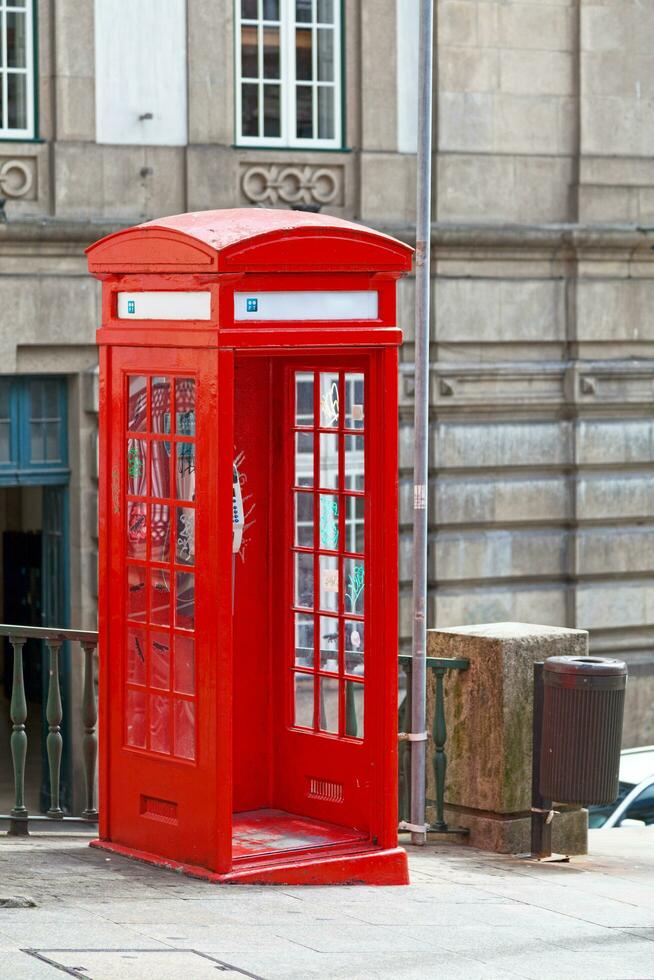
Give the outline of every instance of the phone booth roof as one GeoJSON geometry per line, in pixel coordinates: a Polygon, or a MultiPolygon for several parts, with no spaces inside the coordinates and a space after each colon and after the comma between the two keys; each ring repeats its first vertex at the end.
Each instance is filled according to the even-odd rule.
{"type": "Polygon", "coordinates": [[[186,213],[162,218],[111,234],[87,248],[90,272],[99,277],[114,274],[175,272],[192,274],[211,273],[327,272],[386,272],[400,276],[410,270],[413,248],[389,236],[352,222],[326,215],[299,211],[255,208],[239,208],[186,213]]]}

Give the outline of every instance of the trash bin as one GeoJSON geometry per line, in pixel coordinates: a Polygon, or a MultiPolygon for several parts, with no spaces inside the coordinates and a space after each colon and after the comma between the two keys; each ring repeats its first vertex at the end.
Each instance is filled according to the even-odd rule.
{"type": "Polygon", "coordinates": [[[550,657],[545,661],[543,673],[544,690],[543,719],[540,765],[540,792],[544,798],[557,802],[583,805],[612,803],[618,795],[618,779],[627,670],[625,663],[616,658],[550,657]]]}

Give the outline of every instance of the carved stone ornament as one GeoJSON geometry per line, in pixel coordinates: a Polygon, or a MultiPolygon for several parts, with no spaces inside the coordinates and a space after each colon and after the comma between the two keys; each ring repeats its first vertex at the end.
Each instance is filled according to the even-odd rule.
{"type": "Polygon", "coordinates": [[[0,192],[9,198],[34,197],[33,191],[35,182],[35,162],[33,158],[18,159],[12,158],[0,161],[0,192]]]}
{"type": "Polygon", "coordinates": [[[343,183],[343,167],[308,166],[300,166],[277,164],[247,165],[242,173],[241,182],[243,194],[248,201],[257,204],[274,204],[337,205],[342,203],[343,183]]]}

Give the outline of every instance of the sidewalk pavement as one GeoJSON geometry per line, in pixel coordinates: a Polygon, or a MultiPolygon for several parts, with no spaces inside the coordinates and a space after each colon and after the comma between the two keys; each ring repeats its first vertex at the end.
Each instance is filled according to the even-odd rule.
{"type": "Polygon", "coordinates": [[[647,980],[654,977],[654,830],[636,828],[591,833],[592,855],[563,864],[538,864],[519,858],[484,853],[449,843],[409,849],[412,883],[409,887],[293,887],[217,886],[90,849],[84,837],[36,836],[26,839],[0,837],[0,900],[27,895],[37,906],[22,908],[0,907],[0,980],[61,980],[62,975],[105,980],[203,980],[217,975],[287,980],[378,978],[460,980],[555,977],[573,980],[647,980]]]}

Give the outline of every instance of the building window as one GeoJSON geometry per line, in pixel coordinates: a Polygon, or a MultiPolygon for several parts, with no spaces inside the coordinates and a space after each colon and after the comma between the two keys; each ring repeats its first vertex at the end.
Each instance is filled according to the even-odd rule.
{"type": "Polygon", "coordinates": [[[242,145],[283,146],[302,148],[339,148],[342,142],[341,95],[341,0],[236,0],[237,142],[242,145]]]}
{"type": "Polygon", "coordinates": [[[5,377],[0,377],[0,486],[28,483],[55,484],[67,481],[68,475],[66,379],[61,377],[5,377]]]}
{"type": "Polygon", "coordinates": [[[34,69],[33,0],[0,0],[0,138],[30,139],[34,137],[34,69]]]}

